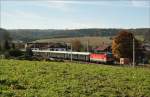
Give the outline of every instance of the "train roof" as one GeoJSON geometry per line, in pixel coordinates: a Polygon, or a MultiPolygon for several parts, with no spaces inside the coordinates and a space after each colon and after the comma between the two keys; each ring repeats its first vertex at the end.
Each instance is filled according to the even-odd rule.
{"type": "Polygon", "coordinates": [[[44,50],[31,50],[34,52],[42,52],[49,53],[53,53],[66,54],[70,54],[83,55],[90,55],[92,53],[88,52],[77,52],[65,51],[56,51],[44,50]]]}

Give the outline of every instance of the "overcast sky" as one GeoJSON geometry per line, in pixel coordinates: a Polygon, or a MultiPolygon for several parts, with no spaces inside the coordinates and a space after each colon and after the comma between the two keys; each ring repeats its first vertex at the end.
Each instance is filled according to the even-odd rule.
{"type": "Polygon", "coordinates": [[[150,28],[150,1],[148,0],[141,0],[143,1],[135,0],[116,0],[112,1],[106,0],[107,1],[101,0],[79,0],[81,1],[75,0],[77,1],[69,0],[62,1],[54,0],[26,0],[28,1],[22,0],[23,1],[15,0],[0,0],[1,7],[0,12],[0,27],[8,29],[65,29],[86,28],[135,28],[146,27],[150,28]]]}

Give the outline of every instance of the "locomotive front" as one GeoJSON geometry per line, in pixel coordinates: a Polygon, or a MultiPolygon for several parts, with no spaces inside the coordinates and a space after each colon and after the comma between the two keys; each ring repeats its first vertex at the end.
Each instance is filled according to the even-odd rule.
{"type": "Polygon", "coordinates": [[[93,62],[106,63],[113,63],[114,61],[114,59],[112,53],[107,53],[109,52],[105,53],[91,53],[90,56],[90,61],[93,62]]]}

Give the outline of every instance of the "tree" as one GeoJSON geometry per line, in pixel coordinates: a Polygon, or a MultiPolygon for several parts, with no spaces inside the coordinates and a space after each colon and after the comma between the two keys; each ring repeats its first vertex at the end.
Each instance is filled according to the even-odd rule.
{"type": "Polygon", "coordinates": [[[12,49],[16,49],[15,44],[16,43],[12,43],[12,49]]]}
{"type": "Polygon", "coordinates": [[[115,58],[117,59],[124,58],[129,58],[132,62],[133,57],[132,59],[133,55],[133,38],[135,38],[135,54],[136,62],[137,60],[142,54],[141,46],[139,42],[134,36],[132,33],[125,30],[121,31],[120,31],[117,36],[113,39],[112,46],[112,52],[115,58]]]}
{"type": "Polygon", "coordinates": [[[5,50],[9,50],[11,47],[10,48],[10,44],[7,39],[6,41],[5,39],[4,48],[5,50]]]}
{"type": "Polygon", "coordinates": [[[31,48],[26,48],[26,52],[25,53],[26,57],[32,57],[33,56],[33,52],[32,52],[31,48]]]}
{"type": "Polygon", "coordinates": [[[150,42],[150,30],[148,30],[148,31],[144,33],[144,35],[145,41],[150,42]]]}
{"type": "Polygon", "coordinates": [[[9,51],[9,55],[15,57],[22,56],[23,54],[23,52],[17,49],[12,49],[9,51]]]}
{"type": "Polygon", "coordinates": [[[80,41],[81,40],[75,40],[73,41],[72,42],[72,46],[73,50],[77,51],[81,51],[82,45],[80,41]]]}
{"type": "Polygon", "coordinates": [[[3,48],[2,42],[0,39],[0,51],[2,51],[2,46],[3,48]]]}
{"type": "Polygon", "coordinates": [[[1,43],[0,45],[0,52],[2,50],[1,43]]]}
{"type": "Polygon", "coordinates": [[[11,39],[10,34],[7,30],[0,28],[0,42],[1,50],[9,50],[10,48],[10,42],[12,38],[11,39]]]}

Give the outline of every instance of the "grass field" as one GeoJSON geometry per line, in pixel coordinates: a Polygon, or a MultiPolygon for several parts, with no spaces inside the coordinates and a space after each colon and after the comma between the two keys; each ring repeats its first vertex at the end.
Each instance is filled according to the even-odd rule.
{"type": "Polygon", "coordinates": [[[122,67],[103,65],[80,64],[67,62],[68,63],[60,62],[46,62],[30,61],[8,60],[0,60],[0,97],[13,97],[11,96],[18,97],[150,97],[150,69],[148,68],[136,68],[122,67]]]}

